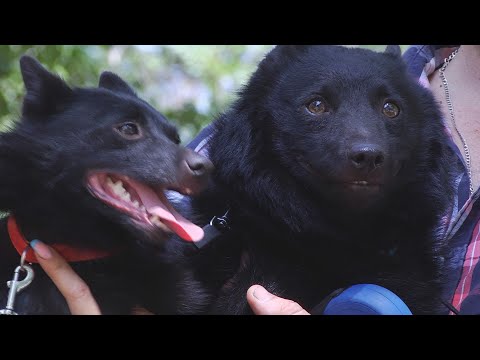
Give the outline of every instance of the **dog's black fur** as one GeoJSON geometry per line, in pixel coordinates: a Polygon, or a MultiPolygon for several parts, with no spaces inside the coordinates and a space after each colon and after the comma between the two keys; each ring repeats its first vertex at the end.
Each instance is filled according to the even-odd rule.
{"type": "Polygon", "coordinates": [[[192,215],[202,224],[230,209],[230,231],[196,253],[190,246],[185,253],[196,269],[196,277],[215,299],[204,311],[211,313],[246,314],[251,312],[245,298],[247,289],[258,282],[275,294],[297,301],[309,311],[335,289],[359,283],[372,283],[384,286],[399,295],[416,314],[434,313],[444,310],[438,299],[441,243],[435,229],[452,198],[450,170],[453,154],[447,144],[439,110],[431,94],[408,75],[397,46],[391,46],[383,53],[338,46],[277,46],[261,63],[231,109],[217,119],[208,150],[216,171],[209,189],[192,202],[192,215]]]}
{"type": "MultiPolygon", "coordinates": [[[[101,75],[98,88],[70,88],[63,80],[47,71],[33,58],[23,57],[20,62],[26,90],[21,119],[12,130],[0,135],[0,210],[13,213],[25,237],[30,240],[39,239],[46,243],[63,243],[76,247],[111,251],[114,255],[107,258],[71,264],[80,276],[86,281],[104,313],[128,314],[134,305],[145,306],[157,313],[176,312],[176,297],[180,295],[174,286],[185,277],[180,270],[163,259],[163,242],[170,236],[154,226],[142,226],[128,215],[115,209],[93,196],[87,185],[87,176],[92,169],[127,176],[149,186],[181,190],[187,188],[189,193],[194,193],[204,188],[210,167],[209,161],[180,146],[176,128],[162,115],[147,103],[139,98],[127,83],[113,73],[105,72],[101,75]],[[204,170],[195,174],[184,169],[187,161],[193,162],[204,170]],[[132,126],[136,126],[139,133],[135,135],[132,126]]],[[[56,288],[38,265],[34,265],[36,277],[30,286],[17,296],[15,310],[21,314],[69,314],[66,303],[56,288]]],[[[4,284],[13,277],[13,271],[20,261],[20,256],[13,248],[7,232],[6,219],[0,222],[0,285],[0,307],[5,306],[8,290],[4,284]]]]}

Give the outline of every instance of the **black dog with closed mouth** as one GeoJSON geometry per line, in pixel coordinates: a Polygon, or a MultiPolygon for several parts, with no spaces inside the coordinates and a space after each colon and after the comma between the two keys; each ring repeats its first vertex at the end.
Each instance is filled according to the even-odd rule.
{"type": "Polygon", "coordinates": [[[439,110],[431,94],[408,75],[397,46],[389,46],[385,53],[338,46],[277,46],[261,63],[233,106],[215,122],[208,149],[209,155],[216,169],[211,186],[191,203],[193,215],[202,225],[229,209],[230,230],[200,250],[198,254],[189,247],[186,252],[205,291],[217,299],[203,310],[210,313],[244,314],[251,313],[245,298],[247,290],[253,284],[261,284],[277,295],[297,301],[309,311],[334,289],[360,283],[372,283],[384,286],[399,295],[415,314],[435,313],[445,309],[439,300],[441,243],[436,238],[436,226],[452,198],[450,169],[453,156],[445,137],[439,110]]]}
{"type": "MultiPolygon", "coordinates": [[[[164,190],[175,190],[185,194],[195,194],[205,187],[213,165],[209,160],[180,146],[177,131],[159,112],[137,96],[127,83],[113,73],[105,72],[101,75],[98,88],[71,88],[62,80],[49,72],[32,58],[25,56],[19,61],[26,89],[21,120],[12,130],[0,135],[0,209],[11,213],[9,220],[3,219],[0,224],[0,284],[7,284],[20,261],[20,253],[12,245],[11,238],[39,239],[48,244],[55,244],[71,253],[74,268],[87,283],[104,313],[129,313],[135,305],[145,306],[157,313],[174,313],[179,295],[174,285],[184,277],[179,269],[162,258],[164,241],[174,232],[186,240],[199,240],[203,235],[203,231],[176,212],[166,199],[164,190]]],[[[62,296],[38,265],[34,265],[36,276],[30,286],[17,295],[15,311],[21,314],[68,314],[68,308],[62,296]]],[[[0,288],[0,309],[6,305],[8,289],[5,285],[0,288]]]]}

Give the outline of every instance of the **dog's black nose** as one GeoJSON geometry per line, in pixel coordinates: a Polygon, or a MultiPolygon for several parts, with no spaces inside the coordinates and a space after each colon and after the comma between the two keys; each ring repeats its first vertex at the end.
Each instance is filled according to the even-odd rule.
{"type": "Polygon", "coordinates": [[[349,158],[353,166],[357,169],[367,169],[372,170],[379,167],[383,166],[385,161],[385,157],[384,153],[378,146],[369,144],[356,144],[358,145],[353,145],[349,153],[349,158]]]}
{"type": "Polygon", "coordinates": [[[191,150],[187,149],[185,156],[185,162],[187,166],[187,172],[191,175],[198,177],[208,176],[213,171],[214,167],[211,161],[205,157],[191,150]]]}

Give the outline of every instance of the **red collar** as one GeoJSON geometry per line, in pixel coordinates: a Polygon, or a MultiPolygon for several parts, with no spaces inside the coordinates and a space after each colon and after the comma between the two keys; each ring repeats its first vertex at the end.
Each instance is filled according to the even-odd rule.
{"type": "MultiPolygon", "coordinates": [[[[112,253],[105,251],[85,249],[76,248],[63,244],[48,244],[52,247],[68,262],[75,262],[91,260],[102,258],[112,255],[112,253]]],[[[8,231],[12,244],[20,255],[22,254],[29,244],[21,232],[17,223],[13,215],[10,215],[7,222],[8,231]]],[[[26,256],[26,261],[32,263],[38,263],[33,251],[30,247],[26,256]]]]}

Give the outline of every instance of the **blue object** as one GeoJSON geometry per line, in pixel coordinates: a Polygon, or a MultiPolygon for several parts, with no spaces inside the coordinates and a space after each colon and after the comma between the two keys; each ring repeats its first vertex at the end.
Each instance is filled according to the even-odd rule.
{"type": "Polygon", "coordinates": [[[389,290],[380,286],[372,284],[360,284],[349,287],[339,295],[331,300],[326,307],[324,311],[324,315],[413,315],[408,307],[399,297],[389,290]]]}

